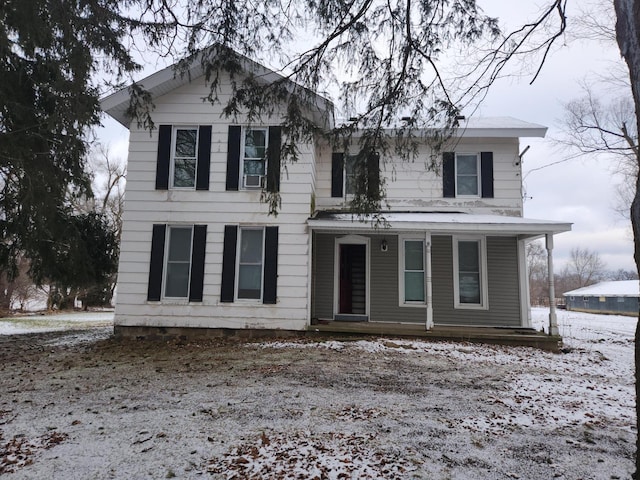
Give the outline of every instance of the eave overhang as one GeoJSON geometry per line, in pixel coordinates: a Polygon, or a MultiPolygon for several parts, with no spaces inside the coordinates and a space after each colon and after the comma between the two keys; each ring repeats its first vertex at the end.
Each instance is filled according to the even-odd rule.
{"type": "Polygon", "coordinates": [[[494,215],[478,215],[459,213],[386,213],[378,215],[370,215],[360,218],[353,214],[345,213],[321,212],[306,221],[312,231],[325,232],[394,233],[426,231],[438,234],[484,234],[518,236],[524,239],[532,239],[548,234],[556,234],[571,230],[571,223],[494,215]]]}
{"type": "MultiPolygon", "coordinates": [[[[528,122],[512,117],[475,117],[460,121],[458,126],[453,132],[453,137],[458,139],[465,138],[544,138],[548,129],[547,127],[539,124],[528,122]]],[[[413,132],[414,135],[427,137],[442,130],[435,128],[416,128],[413,132]]],[[[387,136],[394,137],[400,135],[405,129],[399,126],[384,129],[387,136]]],[[[364,134],[364,130],[360,130],[353,133],[356,138],[364,134]]]]}

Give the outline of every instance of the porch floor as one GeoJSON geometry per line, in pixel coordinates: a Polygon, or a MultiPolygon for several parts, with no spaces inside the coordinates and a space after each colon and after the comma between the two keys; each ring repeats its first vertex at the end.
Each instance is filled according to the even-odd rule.
{"type": "Polygon", "coordinates": [[[406,324],[379,322],[354,322],[332,321],[321,321],[308,327],[308,332],[324,335],[371,336],[382,336],[416,338],[433,341],[448,341],[481,343],[518,346],[528,346],[554,352],[558,352],[562,346],[562,338],[558,336],[551,336],[533,329],[519,328],[492,327],[450,326],[435,326],[430,330],[426,330],[423,324],[406,324]]]}

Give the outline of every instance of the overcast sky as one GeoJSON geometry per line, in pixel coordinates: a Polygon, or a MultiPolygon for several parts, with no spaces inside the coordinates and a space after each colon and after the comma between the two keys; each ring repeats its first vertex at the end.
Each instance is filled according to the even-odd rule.
{"type": "MultiPolygon", "coordinates": [[[[528,84],[530,77],[502,80],[495,85],[477,113],[483,116],[506,115],[549,126],[546,139],[521,139],[521,147],[532,146],[523,158],[523,168],[526,188],[525,217],[573,222],[573,231],[555,236],[556,270],[560,269],[572,248],[579,247],[598,252],[609,269],[635,270],[630,222],[614,210],[617,204],[616,189],[622,178],[616,174],[617,162],[585,157],[546,167],[545,166],[566,158],[569,154],[551,140],[561,135],[563,104],[580,96],[579,82],[589,76],[610,71],[622,62],[616,45],[574,40],[568,34],[548,58],[539,77],[532,86],[528,84]]],[[[480,0],[488,14],[499,16],[507,22],[518,22],[525,18],[533,18],[532,12],[537,12],[534,2],[505,2],[497,0],[480,0]]],[[[584,7],[586,2],[569,3],[567,30],[571,33],[577,5],[584,7]]]]}
{"type": "MultiPolygon", "coordinates": [[[[615,172],[617,164],[601,159],[583,158],[546,166],[564,159],[568,155],[551,140],[559,136],[564,103],[580,95],[578,82],[590,74],[610,70],[613,63],[621,61],[617,47],[594,42],[573,41],[569,37],[562,39],[547,60],[539,77],[533,85],[528,84],[530,77],[506,78],[497,82],[475,115],[480,116],[510,116],[549,127],[546,139],[521,139],[521,151],[527,146],[531,147],[522,159],[526,190],[525,217],[573,222],[573,231],[555,236],[555,248],[556,271],[561,269],[573,247],[585,248],[598,253],[609,269],[635,270],[633,259],[633,243],[629,221],[615,211],[617,184],[622,180],[615,172]]],[[[505,2],[501,0],[479,0],[486,13],[500,18],[505,28],[527,19],[531,20],[538,12],[535,2],[505,2]]],[[[126,158],[127,152],[128,132],[114,121],[107,118],[98,133],[101,140],[110,144],[114,154],[126,158]]],[[[151,66],[146,69],[148,74],[162,67],[151,66]]],[[[577,12],[569,10],[569,30],[572,18],[577,12]]],[[[574,7],[579,2],[568,2],[574,7]]]]}

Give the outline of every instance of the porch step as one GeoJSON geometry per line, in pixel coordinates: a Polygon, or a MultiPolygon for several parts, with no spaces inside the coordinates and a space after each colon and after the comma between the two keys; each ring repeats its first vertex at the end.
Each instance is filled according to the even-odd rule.
{"type": "Polygon", "coordinates": [[[344,322],[327,321],[309,326],[308,332],[321,335],[376,336],[412,338],[418,338],[423,340],[465,342],[534,347],[548,351],[559,352],[562,346],[562,338],[558,336],[551,336],[533,329],[497,327],[436,326],[430,330],[426,330],[424,324],[404,324],[377,322],[344,322]]]}

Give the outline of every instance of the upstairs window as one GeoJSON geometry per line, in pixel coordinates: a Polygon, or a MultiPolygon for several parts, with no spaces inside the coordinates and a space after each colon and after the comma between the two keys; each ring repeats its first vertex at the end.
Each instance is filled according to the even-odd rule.
{"type": "Polygon", "coordinates": [[[456,154],[455,168],[456,188],[456,197],[461,196],[479,196],[479,181],[480,177],[479,172],[479,159],[477,154],[456,154]]]}
{"type": "MultiPolygon", "coordinates": [[[[350,155],[340,152],[333,152],[332,157],[331,188],[331,196],[335,198],[339,197],[345,198],[356,193],[357,163],[357,155],[350,155]]],[[[381,181],[380,175],[380,157],[377,153],[373,153],[363,162],[361,168],[365,169],[364,174],[361,178],[366,183],[362,187],[366,189],[366,194],[374,198],[380,194],[379,190],[381,181]]]]}
{"type": "Polygon", "coordinates": [[[171,188],[186,188],[191,189],[195,188],[196,179],[197,161],[198,128],[174,128],[171,169],[172,167],[171,182],[171,188]]]}
{"type": "Polygon", "coordinates": [[[243,157],[242,178],[242,186],[247,189],[264,187],[267,170],[268,128],[250,129],[248,128],[244,130],[244,137],[242,159],[243,157]]]}
{"type": "Polygon", "coordinates": [[[228,125],[227,154],[226,191],[264,189],[268,192],[280,192],[281,149],[281,126],[274,126],[253,128],[236,125],[228,125]]]}
{"type": "Polygon", "coordinates": [[[494,198],[493,152],[467,153],[444,152],[442,164],[443,194],[444,198],[471,197],[494,198]]]}
{"type": "Polygon", "coordinates": [[[344,179],[344,191],[346,195],[351,195],[355,194],[356,189],[355,188],[356,175],[355,171],[356,163],[356,155],[347,155],[345,158],[344,172],[345,170],[344,179]]]}
{"type": "Polygon", "coordinates": [[[212,127],[209,125],[187,126],[160,125],[158,129],[158,143],[155,190],[179,189],[188,190],[209,190],[211,142],[212,127]]]}

